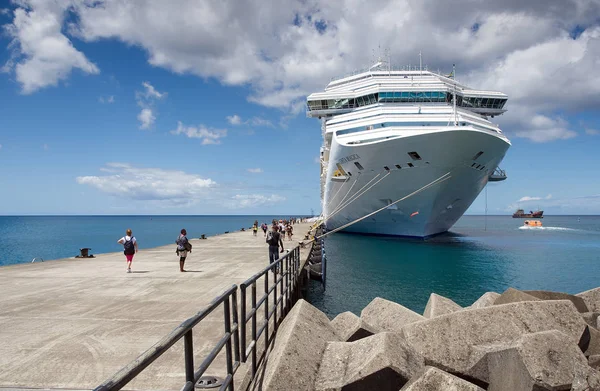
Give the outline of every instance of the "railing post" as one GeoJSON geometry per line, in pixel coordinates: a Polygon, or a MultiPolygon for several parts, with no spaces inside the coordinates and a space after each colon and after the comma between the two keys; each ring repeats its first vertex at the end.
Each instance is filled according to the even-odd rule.
{"type": "Polygon", "coordinates": [[[185,362],[186,382],[194,382],[194,368],[193,345],[193,337],[192,328],[184,334],[184,356],[185,362]]]}
{"type": "Polygon", "coordinates": [[[266,296],[264,301],[265,305],[264,317],[265,321],[265,352],[269,351],[268,350],[269,342],[269,331],[268,333],[269,327],[269,286],[268,282],[269,278],[269,272],[268,272],[263,276],[265,276],[264,283],[264,292],[266,296]]]}
{"type": "MultiPolygon", "coordinates": [[[[232,307],[233,325],[236,330],[235,331],[233,336],[234,340],[234,358],[236,363],[240,362],[240,352],[239,329],[239,322],[237,306],[237,290],[232,292],[232,307]]],[[[245,319],[243,323],[245,326],[245,319]]]]}
{"type": "MultiPolygon", "coordinates": [[[[247,361],[246,348],[246,286],[243,282],[241,285],[240,283],[241,299],[241,317],[242,321],[240,325],[241,341],[241,361],[245,363],[247,361]]],[[[234,321],[237,322],[237,319],[234,321]]]]}
{"type": "Polygon", "coordinates": [[[281,257],[275,262],[277,266],[274,270],[275,271],[274,276],[274,297],[273,295],[274,303],[274,318],[273,316],[274,322],[274,333],[277,329],[278,320],[277,317],[277,293],[278,275],[278,271],[281,267],[282,261],[281,257]]]}
{"type": "Polygon", "coordinates": [[[285,295],[285,304],[286,310],[285,309],[286,316],[290,309],[290,299],[289,301],[290,293],[290,277],[289,279],[290,273],[290,261],[291,257],[287,257],[289,258],[286,258],[286,267],[285,282],[286,286],[285,295]]]}
{"type": "Polygon", "coordinates": [[[252,284],[251,298],[252,312],[253,310],[251,330],[252,328],[252,340],[254,344],[252,351],[252,373],[255,377],[257,369],[256,366],[257,356],[256,352],[257,340],[257,323],[256,318],[257,314],[256,301],[256,280],[252,284]]]}
{"type": "MultiPolygon", "coordinates": [[[[226,343],[226,355],[227,375],[233,376],[232,350],[231,337],[231,317],[229,297],[223,302],[224,308],[224,322],[225,334],[229,336],[226,343]]],[[[234,391],[234,383],[232,380],[230,386],[228,387],[230,391],[234,391]]]]}

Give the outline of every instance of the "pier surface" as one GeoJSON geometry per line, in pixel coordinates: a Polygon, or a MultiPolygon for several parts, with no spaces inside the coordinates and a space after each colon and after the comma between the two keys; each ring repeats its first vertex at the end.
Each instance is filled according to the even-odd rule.
{"type": "MultiPolygon", "coordinates": [[[[140,238],[140,250],[133,260],[133,273],[127,274],[123,252],[97,255],[94,259],[71,259],[6,266],[0,269],[0,388],[39,388],[92,389],[114,374],[233,284],[239,284],[268,265],[268,248],[261,230],[256,238],[250,230],[209,237],[205,240],[190,240],[194,251],[188,256],[185,266],[188,272],[180,273],[174,244],[150,249],[143,249],[143,238],[140,238]]],[[[179,389],[186,382],[182,340],[127,385],[125,389],[179,389]]],[[[194,352],[197,366],[223,334],[223,313],[221,308],[194,328],[194,352]]],[[[295,224],[293,241],[283,241],[286,249],[293,249],[309,228],[309,224],[295,224]]],[[[224,361],[220,356],[206,374],[223,375],[224,361]]],[[[236,375],[236,380],[242,378],[246,369],[243,365],[236,375]]]]}

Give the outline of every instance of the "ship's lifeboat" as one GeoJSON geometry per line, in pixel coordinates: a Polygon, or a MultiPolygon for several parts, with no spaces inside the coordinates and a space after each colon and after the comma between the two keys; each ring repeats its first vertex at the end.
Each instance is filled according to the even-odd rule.
{"type": "Polygon", "coordinates": [[[538,220],[526,220],[524,223],[525,226],[541,227],[542,226],[542,222],[538,220]]]}

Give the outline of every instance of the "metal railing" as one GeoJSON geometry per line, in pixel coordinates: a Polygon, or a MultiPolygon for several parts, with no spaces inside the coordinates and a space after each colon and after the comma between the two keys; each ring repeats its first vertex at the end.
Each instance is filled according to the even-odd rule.
{"type": "Polygon", "coordinates": [[[119,391],[182,338],[184,343],[185,383],[181,391],[192,391],[200,379],[225,347],[227,374],[218,390],[234,390],[233,378],[242,362],[246,362],[248,357],[252,355],[252,378],[257,373],[257,365],[261,363],[280,322],[299,298],[300,246],[296,246],[293,250],[289,251],[276,261],[251,277],[240,285],[241,295],[241,325],[238,321],[238,286],[233,285],[209,304],[206,308],[184,322],[125,367],[99,386],[94,391],[119,391]],[[224,334],[196,370],[194,364],[193,339],[193,328],[223,304],[224,326],[224,334]],[[265,349],[257,361],[257,341],[264,333],[265,349]],[[257,301],[257,283],[260,278],[264,278],[264,295],[257,301]],[[260,306],[264,307],[264,322],[258,328],[257,319],[260,306]],[[251,288],[251,310],[247,315],[247,288],[251,288]],[[247,345],[247,324],[251,320],[251,342],[247,345]],[[273,318],[273,330],[269,334],[269,323],[273,318]],[[269,284],[271,271],[274,275],[273,284],[269,284]],[[268,303],[272,296],[272,306],[268,303]],[[242,340],[240,345],[240,332],[242,340]]]}
{"type": "Polygon", "coordinates": [[[204,309],[185,321],[170,333],[109,379],[97,387],[93,391],[113,391],[120,390],[182,338],[184,339],[184,355],[186,382],[181,391],[189,391],[194,390],[196,384],[224,347],[226,352],[227,375],[219,389],[223,390],[227,389],[234,391],[233,377],[240,365],[237,299],[237,286],[233,285],[222,294],[216,298],[204,309]],[[193,328],[220,306],[223,303],[224,323],[224,334],[201,364],[196,371],[194,366],[193,343],[193,328]]]}
{"type": "Polygon", "coordinates": [[[258,366],[263,360],[272,340],[269,330],[269,323],[273,317],[273,334],[275,333],[281,321],[299,298],[298,279],[300,272],[300,248],[298,246],[250,278],[240,285],[241,295],[241,323],[240,327],[242,360],[244,364],[251,355],[252,378],[256,375],[258,366]],[[262,297],[257,301],[257,282],[261,277],[264,281],[264,289],[262,297]],[[258,358],[257,350],[259,338],[264,335],[264,349],[258,358]],[[258,310],[261,306],[264,306],[263,324],[257,325],[258,310]],[[251,322],[251,341],[247,343],[247,322],[251,322]],[[251,289],[250,308],[247,313],[247,288],[251,289]],[[273,272],[273,285],[269,284],[269,274],[273,272]],[[272,307],[268,301],[272,292],[272,307]]]}

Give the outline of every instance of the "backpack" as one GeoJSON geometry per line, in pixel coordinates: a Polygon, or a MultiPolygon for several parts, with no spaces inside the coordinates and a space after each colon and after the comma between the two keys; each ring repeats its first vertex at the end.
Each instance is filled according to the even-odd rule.
{"type": "Polygon", "coordinates": [[[275,238],[274,232],[273,231],[269,231],[267,234],[266,243],[267,243],[271,246],[277,246],[278,244],[275,238]]]}
{"type": "Polygon", "coordinates": [[[125,239],[124,246],[124,254],[126,255],[130,255],[135,254],[135,248],[133,240],[132,241],[133,237],[129,240],[125,239]]]}

